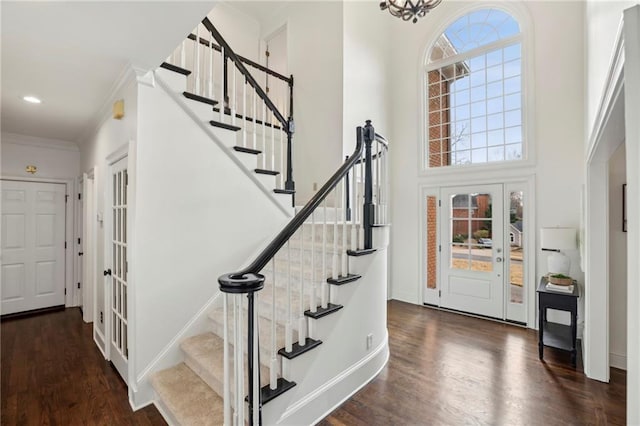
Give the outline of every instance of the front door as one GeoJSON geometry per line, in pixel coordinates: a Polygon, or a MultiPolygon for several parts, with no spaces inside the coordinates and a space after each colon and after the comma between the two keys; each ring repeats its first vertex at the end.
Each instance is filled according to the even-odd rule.
{"type": "Polygon", "coordinates": [[[128,185],[127,158],[125,157],[111,166],[109,187],[111,201],[109,227],[110,227],[108,261],[104,263],[111,266],[105,271],[109,295],[110,313],[109,318],[110,340],[110,356],[111,360],[125,382],[128,380],[128,269],[127,244],[128,240],[127,229],[127,191],[128,185]]]}
{"type": "Polygon", "coordinates": [[[65,305],[65,184],[60,184],[3,180],[1,185],[2,199],[2,287],[1,291],[3,315],[60,305],[65,305]]]}
{"type": "Polygon", "coordinates": [[[442,207],[441,234],[441,262],[440,305],[447,308],[500,319],[504,318],[504,263],[503,230],[504,230],[502,185],[471,186],[443,188],[441,192],[442,207]]]}

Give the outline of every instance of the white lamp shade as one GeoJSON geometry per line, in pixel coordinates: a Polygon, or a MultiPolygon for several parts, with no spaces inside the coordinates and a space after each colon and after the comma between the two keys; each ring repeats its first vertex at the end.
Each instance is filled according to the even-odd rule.
{"type": "Polygon", "coordinates": [[[576,234],[576,228],[541,228],[541,249],[570,250],[577,249],[576,234]]]}

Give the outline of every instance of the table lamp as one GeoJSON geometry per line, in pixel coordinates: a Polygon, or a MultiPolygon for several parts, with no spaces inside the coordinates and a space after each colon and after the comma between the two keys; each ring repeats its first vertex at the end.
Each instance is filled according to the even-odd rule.
{"type": "Polygon", "coordinates": [[[563,250],[573,250],[577,249],[576,236],[576,228],[541,228],[541,247],[543,251],[549,251],[553,252],[548,258],[548,272],[554,274],[562,274],[569,276],[571,261],[569,257],[561,252],[563,250]]]}

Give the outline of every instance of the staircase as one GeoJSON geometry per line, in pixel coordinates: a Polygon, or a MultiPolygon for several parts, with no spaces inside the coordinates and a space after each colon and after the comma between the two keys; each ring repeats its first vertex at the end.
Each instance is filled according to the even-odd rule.
{"type": "MultiPolygon", "coordinates": [[[[386,251],[389,230],[386,221],[388,143],[368,124],[359,128],[356,150],[306,205],[298,209],[291,221],[244,271],[224,275],[219,279],[221,292],[216,305],[208,312],[209,332],[188,337],[180,343],[184,362],[155,373],[151,379],[156,396],[154,403],[169,423],[183,425],[298,424],[316,422],[374,376],[384,364],[388,356],[386,332],[386,251]]],[[[294,128],[291,104],[283,115],[243,65],[248,61],[237,56],[207,18],[156,72],[157,81],[198,123],[215,128],[215,137],[229,148],[237,163],[285,209],[292,209],[294,192],[291,159],[291,142],[294,128]],[[196,76],[185,67],[192,62],[196,76]],[[236,73],[244,80],[239,89],[236,73]],[[221,61],[216,69],[216,53],[221,61]]],[[[292,90],[293,78],[278,76],[292,90]]]]}

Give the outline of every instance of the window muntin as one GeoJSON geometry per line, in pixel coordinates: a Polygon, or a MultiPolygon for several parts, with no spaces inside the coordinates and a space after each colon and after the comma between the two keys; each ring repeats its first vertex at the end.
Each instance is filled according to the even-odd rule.
{"type": "Polygon", "coordinates": [[[484,9],[465,15],[447,28],[434,45],[430,53],[427,80],[428,113],[426,155],[425,161],[428,167],[436,167],[518,160],[523,159],[522,52],[517,22],[505,12],[493,9],[484,9]]]}

